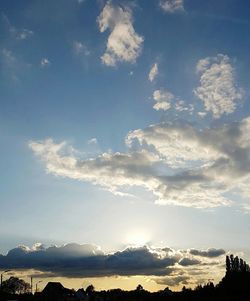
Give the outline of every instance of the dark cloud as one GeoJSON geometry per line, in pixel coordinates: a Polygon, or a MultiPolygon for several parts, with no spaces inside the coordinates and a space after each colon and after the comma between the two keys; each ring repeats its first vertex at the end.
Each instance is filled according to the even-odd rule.
{"type": "Polygon", "coordinates": [[[191,249],[190,252],[190,254],[197,256],[213,258],[216,257],[218,257],[225,254],[226,253],[225,250],[221,249],[209,248],[211,249],[203,250],[191,249]]]}
{"type": "Polygon", "coordinates": [[[182,275],[178,276],[174,276],[166,277],[154,280],[159,284],[162,285],[170,286],[174,286],[181,285],[179,284],[185,285],[189,284],[190,277],[186,275],[182,275]]]}
{"type": "Polygon", "coordinates": [[[178,261],[180,257],[171,252],[167,251],[172,249],[156,249],[145,246],[144,247],[130,248],[110,254],[106,254],[100,250],[97,246],[87,244],[83,245],[73,244],[69,244],[59,247],[53,246],[48,248],[38,245],[30,249],[24,246],[20,246],[9,251],[7,255],[0,255],[0,268],[17,269],[35,269],[47,273],[52,272],[53,274],[68,277],[82,277],[80,276],[93,277],[119,275],[152,275],[161,276],[170,274],[174,266],[178,261]]]}
{"type": "Polygon", "coordinates": [[[182,258],[179,262],[180,265],[184,266],[197,265],[201,263],[199,260],[195,259],[188,258],[184,257],[186,258],[182,258]]]}
{"type": "MultiPolygon", "coordinates": [[[[141,275],[156,276],[161,279],[167,277],[182,276],[188,271],[193,271],[198,268],[197,274],[202,274],[204,271],[203,266],[208,264],[221,269],[221,261],[213,262],[212,258],[218,257],[226,253],[224,250],[211,248],[207,250],[199,250],[195,249],[187,250],[177,250],[167,247],[158,248],[150,246],[132,247],[128,247],[123,250],[112,253],[104,253],[98,246],[90,244],[81,244],[72,243],[61,246],[54,246],[46,247],[38,242],[30,248],[22,245],[10,250],[6,255],[0,255],[0,269],[23,270],[34,270],[39,273],[39,277],[52,277],[59,276],[72,278],[87,277],[120,276],[130,276],[141,275]],[[200,256],[199,260],[192,256],[200,256]]],[[[171,278],[168,282],[178,281],[171,278]]]]}

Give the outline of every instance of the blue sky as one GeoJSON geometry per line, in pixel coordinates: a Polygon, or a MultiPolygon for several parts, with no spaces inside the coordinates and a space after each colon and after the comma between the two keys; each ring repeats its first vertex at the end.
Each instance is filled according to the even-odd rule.
{"type": "Polygon", "coordinates": [[[250,177],[249,110],[249,33],[250,21],[248,13],[250,5],[247,1],[228,0],[214,1],[187,0],[115,1],[90,0],[20,1],[14,0],[1,2],[0,29],[0,133],[1,137],[0,232],[1,244],[0,253],[5,254],[15,246],[23,244],[31,246],[38,241],[46,245],[73,243],[98,245],[106,252],[124,249],[128,245],[170,246],[177,250],[195,248],[206,250],[210,248],[222,248],[226,251],[243,252],[248,258],[250,253],[248,236],[250,203],[249,181],[250,177]]]}

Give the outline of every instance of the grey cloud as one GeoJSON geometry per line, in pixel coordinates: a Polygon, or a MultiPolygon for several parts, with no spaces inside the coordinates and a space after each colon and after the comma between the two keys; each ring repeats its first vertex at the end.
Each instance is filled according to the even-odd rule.
{"type": "Polygon", "coordinates": [[[243,190],[237,194],[241,197],[249,197],[246,184],[250,176],[250,144],[248,136],[248,132],[250,127],[250,118],[248,117],[239,122],[235,122],[217,127],[198,130],[192,125],[184,122],[164,123],[151,126],[143,130],[136,130],[128,134],[127,141],[128,146],[132,148],[135,143],[144,149],[151,149],[161,157],[163,161],[177,171],[168,175],[164,175],[161,179],[162,185],[166,180],[162,194],[166,196],[169,195],[175,191],[188,197],[185,193],[192,193],[193,199],[200,198],[200,204],[206,199],[212,201],[216,199],[217,204],[230,205],[231,201],[225,198],[225,193],[237,187],[243,190]]]}
{"type": "Polygon", "coordinates": [[[77,157],[77,152],[72,152],[72,147],[68,146],[66,142],[56,143],[51,139],[30,142],[29,146],[45,163],[47,171],[55,175],[88,182],[98,185],[115,194],[123,195],[129,188],[137,186],[143,187],[156,196],[156,203],[164,205],[169,204],[200,208],[213,208],[219,206],[230,206],[233,201],[229,199],[229,192],[237,187],[239,197],[249,198],[249,190],[247,186],[250,176],[250,141],[248,135],[250,128],[250,116],[241,121],[216,127],[199,130],[191,124],[184,122],[163,123],[150,126],[143,130],[141,129],[130,132],[127,137],[126,142],[129,148],[128,153],[104,153],[96,157],[83,160],[81,157],[77,157]]]}
{"type": "Polygon", "coordinates": [[[195,256],[207,257],[211,258],[218,257],[225,254],[226,253],[225,250],[221,249],[209,248],[211,249],[203,250],[192,249],[190,250],[190,254],[191,254],[195,256]]]}
{"type": "Polygon", "coordinates": [[[188,258],[184,257],[186,258],[182,258],[179,262],[180,265],[184,266],[188,266],[197,265],[201,263],[200,261],[196,259],[188,258]]]}
{"type": "Polygon", "coordinates": [[[159,276],[171,274],[175,264],[179,261],[179,256],[159,248],[143,247],[131,247],[124,250],[106,254],[96,246],[87,244],[83,245],[73,244],[68,244],[61,247],[54,246],[46,248],[29,248],[24,246],[20,246],[9,251],[7,255],[0,255],[0,268],[9,269],[33,269],[41,271],[49,275],[56,275],[68,277],[94,277],[118,275],[154,275],[159,276]]]}
{"type": "Polygon", "coordinates": [[[186,285],[187,284],[188,284],[191,277],[186,275],[179,275],[181,276],[177,276],[163,277],[159,279],[155,279],[156,283],[157,283],[161,285],[172,286],[176,286],[182,284],[186,285]]]}

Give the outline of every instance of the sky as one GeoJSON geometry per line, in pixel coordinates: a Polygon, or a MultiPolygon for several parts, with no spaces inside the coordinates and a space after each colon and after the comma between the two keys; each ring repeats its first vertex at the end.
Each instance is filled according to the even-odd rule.
{"type": "Polygon", "coordinates": [[[191,287],[212,279],[216,282],[223,276],[225,255],[231,253],[250,259],[249,237],[250,217],[250,112],[249,97],[250,67],[249,52],[250,36],[249,1],[245,0],[188,0],[106,0],[11,0],[2,0],[0,7],[0,145],[1,149],[0,218],[0,270],[12,269],[4,276],[15,274],[26,278],[33,275],[43,288],[47,281],[60,281],[69,287],[85,286],[91,283],[98,289],[118,288],[133,289],[139,282],[148,290],[158,290],[168,286],[176,290],[185,285],[191,287]]]}

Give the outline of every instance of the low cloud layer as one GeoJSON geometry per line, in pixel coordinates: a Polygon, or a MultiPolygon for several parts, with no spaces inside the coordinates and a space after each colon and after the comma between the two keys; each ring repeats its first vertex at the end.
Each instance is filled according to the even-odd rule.
{"type": "Polygon", "coordinates": [[[111,31],[107,41],[106,50],[101,59],[104,64],[108,66],[115,66],[119,62],[125,62],[134,63],[139,55],[141,51],[143,41],[143,37],[136,33],[133,24],[133,20],[132,11],[130,7],[126,6],[118,6],[113,4],[112,1],[108,1],[104,7],[102,11],[97,20],[99,27],[100,32],[111,31]]]}
{"type": "MultiPolygon", "coordinates": [[[[11,250],[5,255],[0,255],[0,269],[10,269],[14,270],[21,269],[33,269],[41,272],[45,275],[71,277],[91,277],[114,276],[118,275],[123,276],[146,275],[160,277],[168,277],[174,281],[176,275],[183,275],[188,273],[186,269],[202,267],[210,263],[209,258],[197,260],[190,250],[175,250],[168,247],[162,248],[149,246],[135,247],[129,247],[123,250],[112,253],[104,253],[98,246],[87,244],[81,245],[72,243],[60,247],[54,246],[47,248],[40,244],[36,244],[31,248],[24,246],[17,247],[11,250]]],[[[224,260],[219,251],[216,257],[218,261],[218,267],[224,260]]]]}

